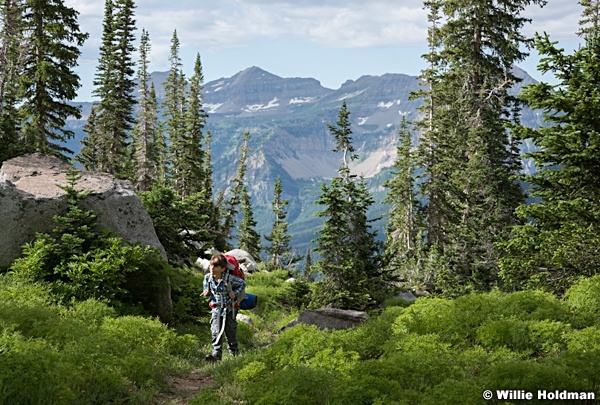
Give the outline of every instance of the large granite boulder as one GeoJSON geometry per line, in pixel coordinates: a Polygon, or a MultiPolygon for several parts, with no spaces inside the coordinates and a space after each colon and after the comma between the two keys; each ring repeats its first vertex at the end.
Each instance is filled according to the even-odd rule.
{"type": "Polygon", "coordinates": [[[368,314],[362,311],[348,310],[333,308],[322,308],[314,310],[305,310],[296,318],[286,325],[284,329],[300,324],[314,325],[321,329],[329,329],[340,330],[358,326],[368,319],[368,314]]]}
{"type": "MultiPolygon", "coordinates": [[[[38,232],[48,233],[55,227],[54,216],[60,213],[64,213],[67,206],[66,192],[57,185],[68,185],[66,174],[72,167],[58,158],[35,153],[15,158],[3,163],[0,169],[0,267],[7,267],[21,254],[21,248],[24,244],[32,241],[38,232]]],[[[93,210],[99,214],[99,224],[101,228],[109,228],[124,239],[131,242],[156,247],[166,260],[166,253],[155,232],[152,221],[129,181],[119,180],[108,174],[94,172],[80,171],[81,179],[75,184],[75,189],[91,192],[81,203],[82,207],[93,210]]],[[[166,315],[171,309],[170,290],[167,279],[161,306],[166,315]]]]}

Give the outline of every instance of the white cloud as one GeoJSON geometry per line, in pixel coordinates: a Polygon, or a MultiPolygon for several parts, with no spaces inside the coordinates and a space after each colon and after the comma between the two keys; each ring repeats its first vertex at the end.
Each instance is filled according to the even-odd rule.
{"type": "MultiPolygon", "coordinates": [[[[397,66],[396,73],[405,72],[407,61],[402,55],[405,48],[426,45],[427,13],[423,8],[423,0],[313,0],[136,0],[137,38],[144,27],[149,33],[152,47],[150,57],[153,70],[167,70],[171,37],[176,28],[181,45],[182,55],[187,54],[186,63],[193,64],[193,58],[198,51],[203,56],[210,53],[216,54],[225,50],[249,49],[267,43],[289,43],[289,50],[301,43],[305,51],[309,46],[356,51],[356,59],[363,63],[374,56],[360,56],[363,49],[388,49],[389,55],[380,55],[379,64],[384,63],[383,58],[391,59],[393,53],[397,66]]],[[[549,0],[547,7],[529,6],[523,16],[533,19],[533,23],[523,27],[526,35],[545,31],[549,33],[552,39],[559,41],[576,39],[577,24],[582,9],[576,0],[549,0]]],[[[80,66],[89,68],[96,65],[101,38],[104,0],[65,0],[66,4],[80,12],[79,20],[82,31],[90,33],[90,37],[84,46],[80,66]]],[[[241,70],[253,64],[262,65],[260,61],[247,62],[239,61],[241,70]]],[[[374,69],[363,74],[372,74],[374,69]]]]}
{"type": "MultiPolygon", "coordinates": [[[[136,4],[136,16],[138,28],[147,28],[153,43],[160,44],[168,43],[175,28],[183,47],[193,43],[203,49],[214,49],[249,46],[254,40],[290,40],[312,42],[334,47],[351,48],[398,46],[425,42],[427,16],[421,0],[404,0],[399,6],[396,0],[213,0],[206,1],[178,0],[139,0],[136,4]]],[[[533,24],[525,28],[528,33],[546,31],[560,38],[574,37],[581,8],[575,0],[551,0],[547,6],[540,10],[539,6],[529,6],[523,16],[534,18],[533,24]]],[[[100,37],[104,2],[97,0],[66,0],[66,3],[80,12],[80,25],[91,34],[89,42],[97,47],[100,37]]]]}

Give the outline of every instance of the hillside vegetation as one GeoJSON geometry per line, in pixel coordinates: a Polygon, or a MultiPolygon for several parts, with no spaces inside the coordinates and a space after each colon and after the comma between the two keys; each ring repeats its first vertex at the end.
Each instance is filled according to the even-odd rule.
{"type": "Polygon", "coordinates": [[[538,390],[585,393],[596,392],[600,383],[600,277],[582,279],[569,290],[564,299],[538,291],[507,293],[495,292],[467,295],[454,300],[438,298],[420,298],[410,305],[395,299],[388,300],[384,308],[371,312],[369,320],[361,327],[344,331],[323,331],[311,326],[301,325],[279,331],[297,312],[297,285],[285,283],[286,271],[249,275],[249,291],[261,296],[259,307],[248,313],[255,325],[239,324],[238,332],[243,351],[239,357],[226,357],[219,365],[203,363],[202,358],[209,350],[208,316],[198,317],[196,322],[169,327],[152,318],[143,316],[119,316],[113,308],[95,299],[60,304],[45,286],[20,282],[10,275],[0,276],[0,323],[3,327],[0,343],[0,404],[103,404],[110,403],[151,404],[158,393],[168,391],[168,375],[184,376],[193,370],[214,380],[214,384],[199,390],[189,404],[345,404],[459,404],[498,403],[496,390],[522,390],[534,393],[534,403],[548,403],[552,401],[537,400],[538,390]],[[486,403],[481,394],[488,389],[494,392],[494,399],[486,403]]]}

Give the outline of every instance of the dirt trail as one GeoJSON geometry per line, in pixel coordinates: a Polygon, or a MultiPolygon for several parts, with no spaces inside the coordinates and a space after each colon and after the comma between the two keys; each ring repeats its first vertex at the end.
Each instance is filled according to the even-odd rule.
{"type": "Polygon", "coordinates": [[[190,399],[192,399],[199,390],[205,387],[214,386],[215,384],[214,380],[210,377],[198,371],[194,371],[184,377],[168,377],[169,389],[166,393],[162,393],[155,398],[153,402],[154,405],[187,405],[190,399]]]}

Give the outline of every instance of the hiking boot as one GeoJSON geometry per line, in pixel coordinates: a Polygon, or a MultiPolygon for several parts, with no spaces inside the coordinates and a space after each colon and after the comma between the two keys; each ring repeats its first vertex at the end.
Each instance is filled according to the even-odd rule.
{"type": "Polygon", "coordinates": [[[216,362],[221,360],[221,356],[213,353],[205,356],[205,360],[211,362],[216,362]]]}

